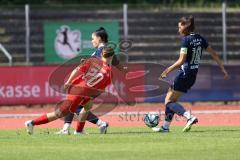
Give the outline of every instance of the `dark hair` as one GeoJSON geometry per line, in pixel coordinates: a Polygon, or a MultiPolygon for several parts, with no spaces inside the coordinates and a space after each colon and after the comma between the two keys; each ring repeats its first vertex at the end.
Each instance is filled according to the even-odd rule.
{"type": "Polygon", "coordinates": [[[105,59],[106,58],[113,56],[115,53],[113,48],[109,47],[104,47],[102,51],[102,55],[105,59]]]}
{"type": "Polygon", "coordinates": [[[103,27],[99,27],[99,29],[98,29],[94,32],[97,37],[100,37],[103,42],[106,43],[108,42],[108,34],[104,28],[103,27]]]}
{"type": "Polygon", "coordinates": [[[183,32],[186,36],[187,35],[194,31],[195,29],[194,18],[191,14],[189,17],[184,17],[180,18],[179,23],[181,23],[181,25],[185,26],[185,28],[183,32]]]}

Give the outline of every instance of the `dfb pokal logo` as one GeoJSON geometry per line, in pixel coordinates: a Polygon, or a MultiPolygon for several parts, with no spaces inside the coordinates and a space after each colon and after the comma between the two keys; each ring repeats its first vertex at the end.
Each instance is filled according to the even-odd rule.
{"type": "Polygon", "coordinates": [[[81,51],[81,32],[78,30],[71,30],[69,26],[63,25],[65,26],[61,26],[59,30],[58,29],[56,33],[57,35],[55,39],[55,49],[58,55],[62,58],[68,60],[73,58],[77,56],[81,51]]]}

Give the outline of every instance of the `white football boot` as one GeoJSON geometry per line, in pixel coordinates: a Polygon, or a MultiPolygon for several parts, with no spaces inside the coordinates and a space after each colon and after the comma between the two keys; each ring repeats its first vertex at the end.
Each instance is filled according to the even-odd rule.
{"type": "Polygon", "coordinates": [[[67,129],[62,129],[54,134],[58,135],[70,135],[70,131],[67,129]]]}
{"type": "Polygon", "coordinates": [[[75,135],[88,135],[88,133],[83,130],[82,132],[77,132],[75,129],[74,134],[75,135]]]}
{"type": "Polygon", "coordinates": [[[151,129],[155,132],[168,133],[169,131],[170,130],[162,127],[164,126],[159,127],[161,128],[155,127],[154,127],[151,129]]]}
{"type": "Polygon", "coordinates": [[[108,130],[109,124],[106,122],[103,123],[99,126],[100,134],[106,134],[107,132],[107,128],[108,130]]]}
{"type": "Polygon", "coordinates": [[[29,120],[24,123],[27,130],[27,133],[31,135],[33,134],[33,130],[34,126],[33,125],[32,120],[29,120]]]}
{"type": "Polygon", "coordinates": [[[182,131],[185,132],[187,132],[191,130],[192,125],[197,123],[198,121],[198,119],[194,116],[193,116],[189,119],[188,119],[187,123],[183,129],[182,131]]]}

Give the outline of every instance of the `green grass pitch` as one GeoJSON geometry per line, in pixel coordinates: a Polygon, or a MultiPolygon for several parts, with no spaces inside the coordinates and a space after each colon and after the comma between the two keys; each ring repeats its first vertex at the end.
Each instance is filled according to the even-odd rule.
{"type": "Polygon", "coordinates": [[[80,160],[117,160],[115,159],[121,160],[125,159],[130,160],[145,160],[149,159],[154,160],[158,159],[163,160],[240,160],[240,127],[194,127],[190,133],[182,133],[181,131],[182,127],[172,127],[170,133],[153,133],[149,128],[143,127],[119,128],[115,128],[111,127],[106,135],[99,135],[97,128],[86,128],[90,135],[77,136],[73,135],[67,136],[54,135],[55,129],[43,129],[35,128],[35,132],[34,135],[30,136],[26,134],[25,130],[4,130],[0,131],[0,160],[65,160],[71,160],[75,159],[80,160]]]}

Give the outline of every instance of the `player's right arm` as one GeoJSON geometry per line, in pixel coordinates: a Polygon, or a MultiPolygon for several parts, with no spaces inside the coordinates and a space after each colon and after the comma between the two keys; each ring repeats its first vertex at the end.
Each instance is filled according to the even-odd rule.
{"type": "Polygon", "coordinates": [[[187,55],[187,48],[181,48],[179,57],[177,61],[172,65],[163,71],[163,72],[160,77],[160,79],[165,78],[166,78],[168,74],[177,68],[178,68],[186,61],[187,55]]]}
{"type": "Polygon", "coordinates": [[[181,43],[181,47],[179,57],[177,61],[169,67],[163,71],[164,72],[160,75],[160,79],[165,78],[167,77],[169,73],[178,68],[183,64],[185,63],[183,62],[186,62],[188,50],[189,43],[187,39],[186,38],[185,36],[183,39],[182,37],[181,43]]]}
{"type": "Polygon", "coordinates": [[[71,73],[69,77],[65,83],[64,85],[64,89],[66,90],[70,87],[73,80],[77,77],[83,74],[86,70],[86,66],[84,65],[80,65],[74,69],[71,73]]]}
{"type": "Polygon", "coordinates": [[[224,66],[219,58],[219,57],[215,50],[213,49],[209,46],[206,48],[206,50],[216,62],[219,66],[224,75],[224,79],[228,79],[229,77],[229,76],[224,66]]]}
{"type": "Polygon", "coordinates": [[[75,68],[71,73],[69,77],[65,83],[64,85],[64,89],[67,90],[70,86],[73,79],[76,78],[77,74],[78,76],[79,66],[75,68]]]}
{"type": "Polygon", "coordinates": [[[68,79],[65,83],[66,84],[70,84],[75,77],[76,79],[77,74],[78,76],[79,66],[75,68],[71,73],[68,79]]]}

